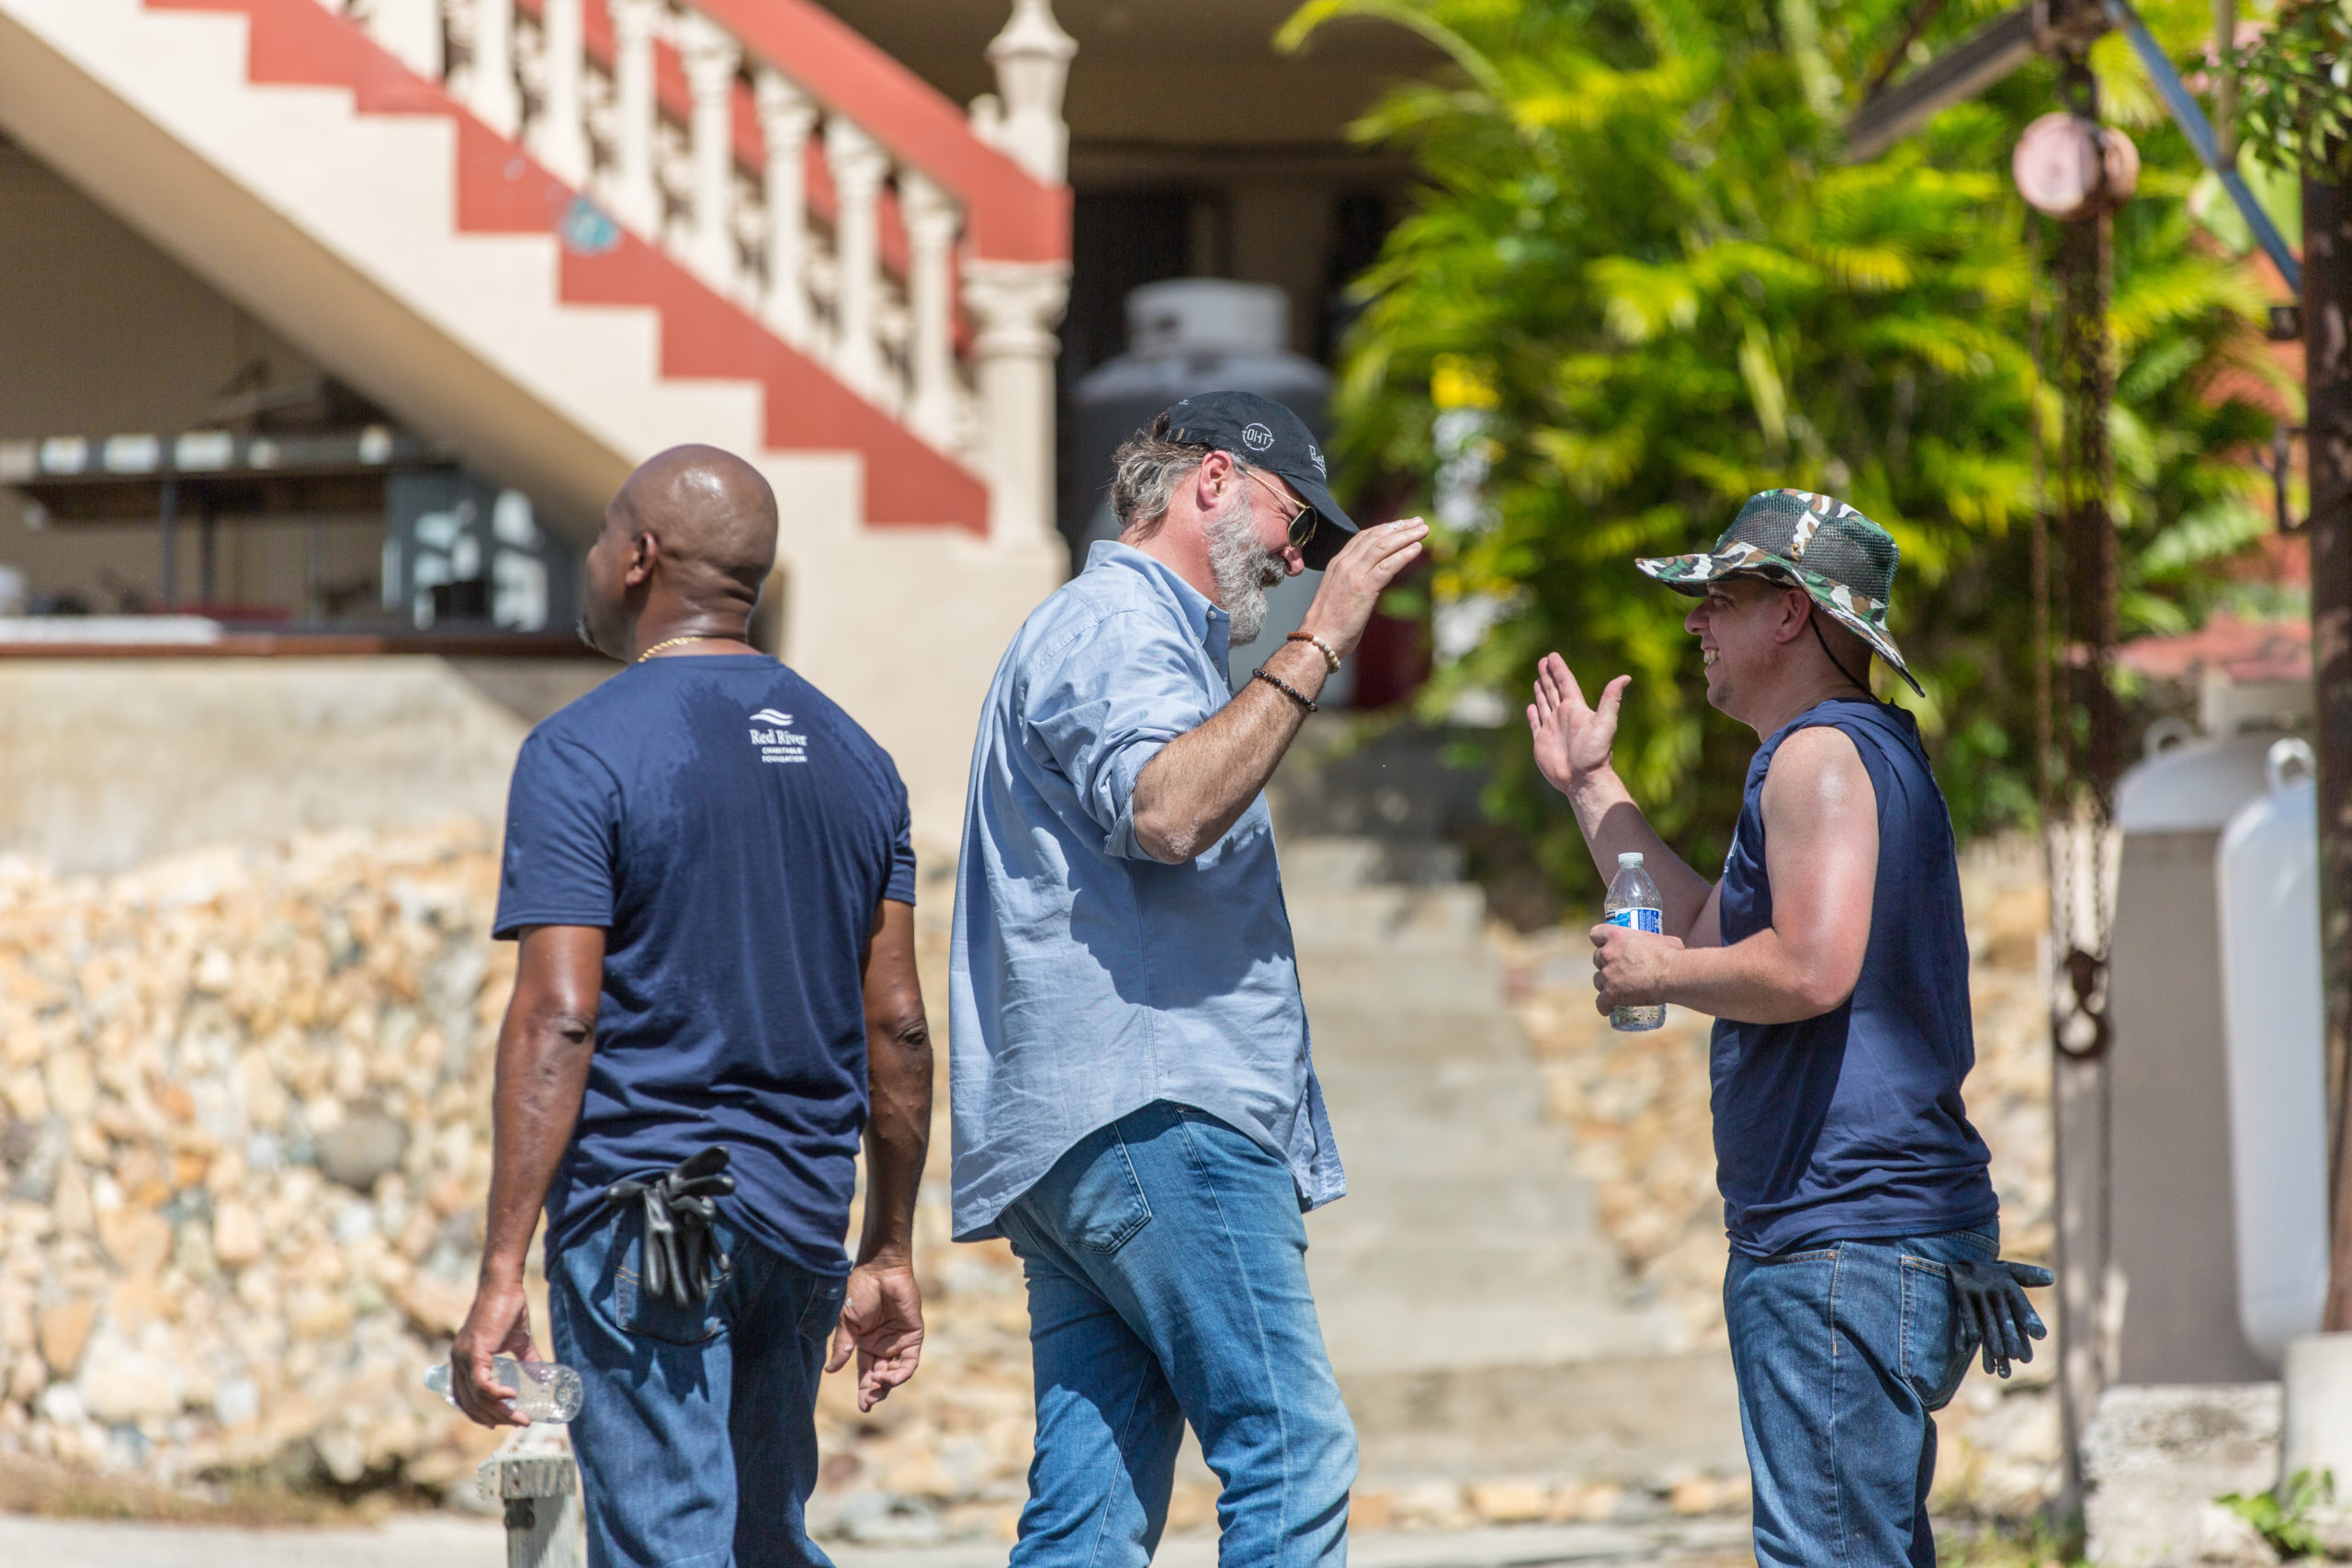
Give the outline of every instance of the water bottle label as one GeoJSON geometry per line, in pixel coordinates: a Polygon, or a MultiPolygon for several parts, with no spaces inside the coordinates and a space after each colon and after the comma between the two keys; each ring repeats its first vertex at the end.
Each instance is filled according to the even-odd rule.
{"type": "Polygon", "coordinates": [[[1615,926],[1654,934],[1662,933],[1662,913],[1659,909],[1635,907],[1621,909],[1606,916],[1605,923],[1615,926]]]}

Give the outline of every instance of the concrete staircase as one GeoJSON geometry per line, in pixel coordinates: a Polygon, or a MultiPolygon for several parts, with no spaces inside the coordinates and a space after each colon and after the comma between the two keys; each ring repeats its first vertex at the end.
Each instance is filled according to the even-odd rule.
{"type": "Polygon", "coordinates": [[[664,446],[701,440],[743,454],[770,477],[786,520],[778,559],[785,656],[872,728],[900,761],[927,840],[952,835],[987,660],[1059,577],[1066,556],[1051,527],[1054,333],[1069,276],[1059,74],[1071,49],[1043,0],[1021,0],[993,51],[1007,88],[973,120],[810,0],[473,0],[450,8],[424,0],[0,0],[0,130],[338,377],[492,480],[530,491],[545,522],[583,542],[627,470],[664,446]]]}
{"type": "Polygon", "coordinates": [[[1545,1117],[1542,1076],[1506,997],[1499,959],[1481,937],[1486,898],[1459,876],[1459,853],[1436,842],[1308,837],[1285,841],[1283,871],[1318,1068],[1351,1185],[1349,1197],[1308,1217],[1309,1263],[1327,1342],[1360,1429],[1367,1484],[1398,1484],[1427,1477],[1566,1476],[1657,1484],[1697,1471],[1737,1475],[1744,1465],[1728,1364],[1720,1351],[1675,1354],[1675,1328],[1663,1310],[1630,1301],[1623,1270],[1597,1223],[1590,1187],[1575,1172],[1568,1132],[1545,1117]]]}
{"type": "Polygon", "coordinates": [[[1371,840],[1312,840],[1284,851],[1283,867],[1317,1063],[1350,1181],[1350,1197],[1310,1218],[1310,1266],[1335,1366],[1343,1372],[1390,1372],[1579,1360],[1662,1345],[1665,1322],[1624,1304],[1616,1259],[1596,1224],[1589,1189],[1573,1170],[1566,1132],[1544,1119],[1542,1083],[1517,1022],[1506,1006],[1498,961],[1480,938],[1486,902],[1438,847],[1402,851],[1371,840]]]}

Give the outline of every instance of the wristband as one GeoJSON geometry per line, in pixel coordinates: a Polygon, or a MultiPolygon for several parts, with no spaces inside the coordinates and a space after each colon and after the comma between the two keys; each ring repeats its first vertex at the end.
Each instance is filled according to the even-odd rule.
{"type": "Polygon", "coordinates": [[[1301,631],[1295,631],[1285,636],[1285,642],[1297,642],[1302,641],[1310,643],[1320,652],[1327,662],[1329,672],[1336,674],[1340,670],[1342,661],[1340,658],[1326,641],[1317,636],[1301,631]]]}
{"type": "Polygon", "coordinates": [[[1312,714],[1319,711],[1317,704],[1291,685],[1261,666],[1253,671],[1253,678],[1272,685],[1300,706],[1306,713],[1312,714]]]}

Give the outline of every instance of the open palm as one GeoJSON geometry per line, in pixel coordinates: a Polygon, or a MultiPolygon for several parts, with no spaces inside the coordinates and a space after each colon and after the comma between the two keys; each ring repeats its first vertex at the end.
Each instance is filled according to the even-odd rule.
{"type": "Polygon", "coordinates": [[[1578,684],[1560,654],[1549,653],[1539,662],[1532,703],[1527,708],[1536,764],[1547,782],[1565,795],[1584,780],[1608,770],[1623,697],[1632,677],[1622,674],[1606,684],[1597,707],[1587,704],[1578,684]]]}

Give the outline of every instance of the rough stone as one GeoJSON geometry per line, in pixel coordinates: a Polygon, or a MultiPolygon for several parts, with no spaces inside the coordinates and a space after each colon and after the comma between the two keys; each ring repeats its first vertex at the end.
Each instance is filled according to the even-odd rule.
{"type": "Polygon", "coordinates": [[[45,1089],[50,1106],[70,1122],[86,1121],[96,1107],[96,1085],[88,1053],[79,1049],[67,1049],[51,1057],[45,1068],[45,1089]]]}
{"type": "Polygon", "coordinates": [[[463,1324],[471,1307],[473,1292],[469,1285],[427,1273],[419,1273],[407,1280],[392,1292],[395,1300],[410,1317],[430,1335],[453,1337],[463,1324]]]}
{"type": "Polygon", "coordinates": [[[1542,1519],[1548,1513],[1552,1499],[1551,1489],[1542,1482],[1523,1478],[1473,1483],[1468,1488],[1469,1506],[1482,1521],[1492,1524],[1523,1523],[1542,1519]]]}
{"type": "Polygon", "coordinates": [[[85,1407],[94,1417],[107,1423],[134,1422],[141,1418],[171,1416],[180,1411],[185,1380],[183,1371],[172,1361],[137,1348],[110,1328],[94,1336],[76,1385],[85,1407]]]}
{"type": "Polygon", "coordinates": [[[410,1141],[407,1127],[387,1116],[371,1112],[349,1115],[317,1135],[314,1145],[319,1169],[331,1179],[356,1191],[368,1192],[381,1177],[399,1168],[410,1141]]]}
{"type": "Polygon", "coordinates": [[[97,1316],[98,1302],[90,1298],[77,1298],[42,1307],[37,1314],[37,1339],[40,1355],[52,1375],[62,1380],[73,1378],[79,1367],[97,1316]]]}
{"type": "Polygon", "coordinates": [[[2225,1494],[2256,1494],[2278,1484],[2282,1411],[2278,1383],[2241,1385],[2114,1386],[2104,1392],[2084,1436],[2085,1515],[2089,1559],[2106,1568],[2186,1568],[2202,1562],[2272,1561],[2266,1547],[2260,1559],[2245,1558],[2245,1538],[2213,1501],[2225,1494]]]}
{"type": "Polygon", "coordinates": [[[131,1278],[151,1279],[159,1273],[171,1253],[174,1236],[169,1222],[152,1211],[122,1207],[97,1216],[99,1240],[109,1257],[131,1278]]]}
{"type": "Polygon", "coordinates": [[[215,1207],[212,1222],[212,1248],[215,1260],[224,1267],[242,1268],[263,1257],[264,1242],[258,1222],[251,1204],[232,1199],[215,1207]]]}

